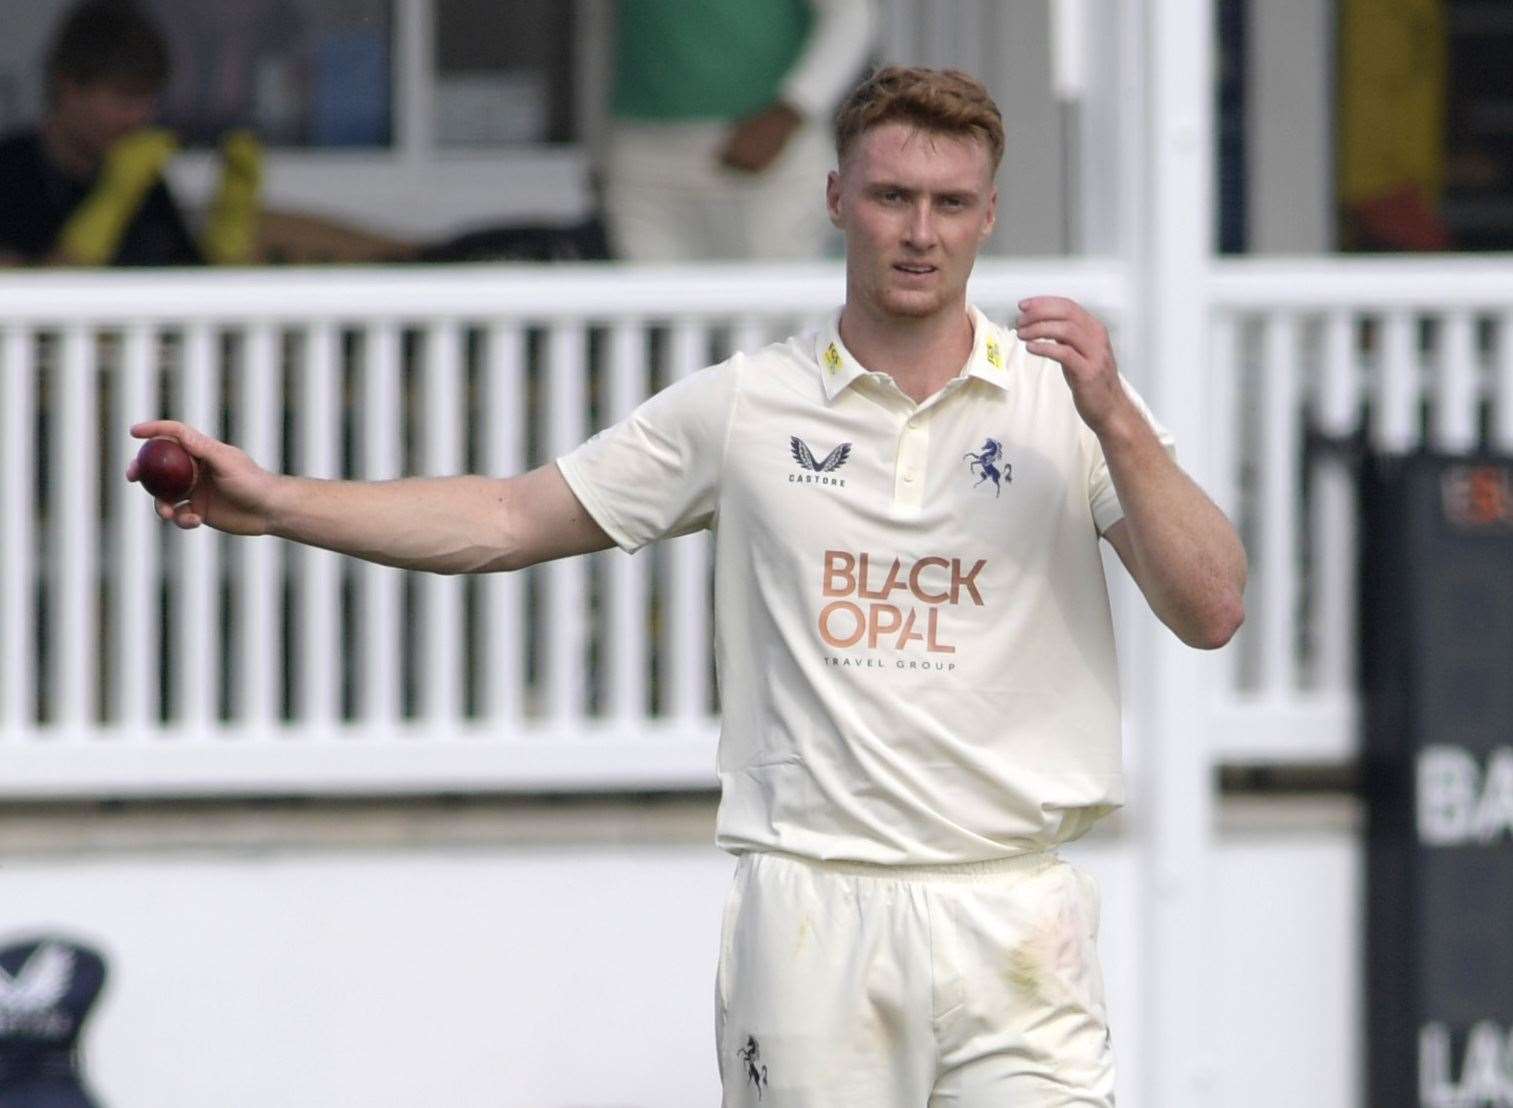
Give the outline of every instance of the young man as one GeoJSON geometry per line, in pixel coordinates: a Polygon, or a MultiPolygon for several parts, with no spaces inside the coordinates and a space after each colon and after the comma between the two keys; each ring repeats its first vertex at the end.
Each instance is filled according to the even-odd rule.
{"type": "Polygon", "coordinates": [[[1117,372],[1104,327],[1073,302],[1048,296],[1025,301],[1016,334],[966,305],[965,281],[994,220],[1002,121],[982,85],[960,73],[894,68],[873,75],[838,113],[838,169],[828,177],[827,207],[847,241],[847,303],[825,330],[693,373],[557,463],[511,480],[465,477],[370,484],[275,477],[235,449],[172,421],[137,425],[135,436],[176,435],[200,461],[203,478],[191,502],[157,509],[180,526],[282,536],[393,565],[448,573],[508,569],[617,544],[628,550],[700,527],[714,530],[723,722],[718,843],[740,857],[724,925],[718,981],[718,1054],[727,1105],[1112,1105],[1113,1068],[1094,942],[1098,911],[1092,882],[1053,853],[1122,802],[1117,676],[1098,538],[1112,543],[1161,618],[1189,644],[1218,647],[1241,622],[1245,558],[1232,527],[1170,458],[1169,443],[1117,372]]]}
{"type": "Polygon", "coordinates": [[[8,136],[0,145],[0,264],[91,265],[156,265],[237,264],[252,260],[262,156],[256,142],[246,133],[231,134],[223,145],[221,182],[202,241],[196,242],[162,176],[176,144],[168,132],[151,127],[169,71],[169,51],[159,27],[145,12],[125,0],[85,0],[65,15],[51,44],[47,64],[47,108],[39,129],[8,136]]]}

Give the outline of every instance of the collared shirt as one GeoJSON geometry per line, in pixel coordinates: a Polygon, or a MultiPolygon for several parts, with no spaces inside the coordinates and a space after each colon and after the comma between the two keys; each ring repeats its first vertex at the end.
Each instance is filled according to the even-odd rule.
{"type": "MultiPolygon", "coordinates": [[[[721,847],[893,864],[955,863],[1005,857],[1073,839],[1123,801],[1117,668],[1098,538],[1122,513],[1098,440],[1078,416],[1061,368],[973,309],[974,347],[961,373],[923,403],[915,403],[885,374],[866,371],[846,349],[836,326],[692,373],[557,463],[577,498],[617,544],[629,552],[661,537],[709,527],[715,532],[717,658],[724,715],[717,766],[722,788],[717,834],[721,847]]],[[[1172,438],[1151,420],[1169,451],[1172,438]]]]}

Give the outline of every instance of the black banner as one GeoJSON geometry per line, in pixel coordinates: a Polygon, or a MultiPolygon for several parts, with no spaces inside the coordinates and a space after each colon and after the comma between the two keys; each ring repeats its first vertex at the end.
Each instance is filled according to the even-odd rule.
{"type": "Polygon", "coordinates": [[[1374,1108],[1508,1108],[1513,1105],[1513,459],[1419,456],[1370,460],[1362,484],[1362,557],[1363,675],[1366,698],[1365,778],[1369,816],[1367,954],[1369,1072],[1367,1102],[1374,1108]]]}

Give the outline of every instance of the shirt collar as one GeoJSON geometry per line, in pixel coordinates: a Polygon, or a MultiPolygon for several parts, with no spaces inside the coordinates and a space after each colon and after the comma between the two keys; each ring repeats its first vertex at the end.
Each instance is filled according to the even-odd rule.
{"type": "Polygon", "coordinates": [[[1008,390],[1012,380],[1012,369],[1024,350],[1011,331],[992,322],[977,308],[969,306],[974,328],[974,344],[965,369],[965,376],[974,377],[1002,390],[1008,390]]]}
{"type": "Polygon", "coordinates": [[[846,347],[839,334],[839,320],[842,312],[838,309],[831,316],[826,326],[820,329],[816,337],[815,355],[827,401],[832,400],[857,379],[868,375],[868,371],[859,364],[846,347]]]}
{"type": "MultiPolygon", "coordinates": [[[[1007,390],[1011,380],[1010,368],[1022,349],[1021,344],[1011,340],[1011,332],[993,323],[977,308],[968,306],[974,332],[973,346],[962,375],[977,378],[992,386],[1007,390]]],[[[815,355],[826,399],[832,400],[857,379],[869,376],[869,372],[851,354],[840,337],[838,325],[841,313],[838,309],[830,318],[827,325],[818,331],[815,341],[815,355]]]]}

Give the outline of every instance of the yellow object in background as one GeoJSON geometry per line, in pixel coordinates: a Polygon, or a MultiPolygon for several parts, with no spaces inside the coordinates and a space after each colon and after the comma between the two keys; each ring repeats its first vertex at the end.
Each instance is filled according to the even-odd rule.
{"type": "Polygon", "coordinates": [[[1352,206],[1411,188],[1433,207],[1443,187],[1448,46],[1444,0],[1341,0],[1339,83],[1340,109],[1338,187],[1340,201],[1352,206]]]}
{"type": "Polygon", "coordinates": [[[178,145],[174,136],[164,129],[148,128],[129,133],[113,145],[105,158],[97,185],[63,227],[57,246],[68,262],[86,265],[105,265],[116,254],[126,230],[135,216],[148,192],[161,176],[164,167],[178,145]]]}
{"type": "Polygon", "coordinates": [[[239,130],[227,135],[221,145],[221,173],[219,187],[211,206],[202,244],[207,260],[216,265],[250,264],[255,256],[263,175],[263,149],[251,131],[239,130]]]}

